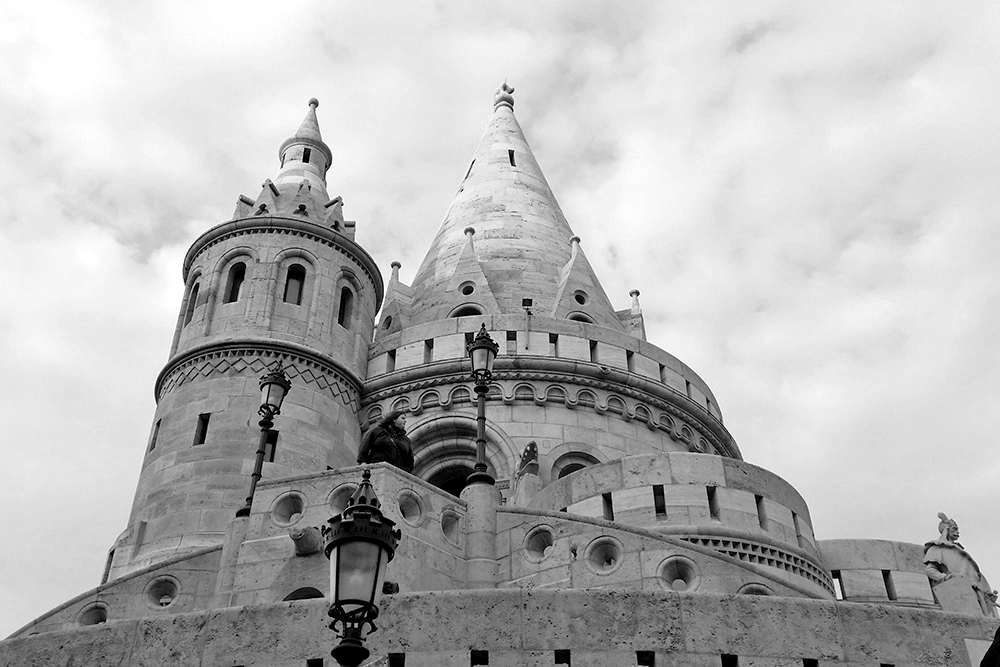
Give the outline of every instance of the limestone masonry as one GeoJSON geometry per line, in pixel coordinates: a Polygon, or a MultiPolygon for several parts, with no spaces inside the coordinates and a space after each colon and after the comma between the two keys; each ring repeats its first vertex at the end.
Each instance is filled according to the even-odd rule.
{"type": "Polygon", "coordinates": [[[806,500],[784,479],[744,460],[709,386],[683,362],[646,340],[638,290],[616,311],[559,206],[514,115],[513,89],[505,84],[497,91],[491,120],[411,286],[401,283],[396,262],[387,283],[344,216],[342,200],[326,191],[334,151],[322,140],[313,99],[299,131],[280,145],[278,174],[254,197],[239,196],[232,218],[197,237],[183,261],[185,288],[168,361],[155,382],[156,410],[128,524],[111,549],[101,584],[34,620],[0,644],[0,666],[167,665],[306,667],[330,665],[335,636],[327,627],[328,560],[308,546],[310,530],[343,510],[363,473],[355,458],[363,432],[393,410],[404,409],[415,458],[412,475],[381,462],[367,467],[385,512],[404,533],[387,576],[400,590],[382,597],[378,631],[367,639],[371,666],[570,666],[978,666],[997,629],[994,594],[947,517],[928,517],[927,545],[870,540],[817,540],[806,500]],[[465,485],[475,460],[476,410],[466,345],[483,324],[500,347],[487,400],[487,459],[497,486],[465,485]],[[258,378],[280,360],[293,384],[268,440],[264,467],[249,517],[235,517],[246,497],[257,444],[258,378]]]}

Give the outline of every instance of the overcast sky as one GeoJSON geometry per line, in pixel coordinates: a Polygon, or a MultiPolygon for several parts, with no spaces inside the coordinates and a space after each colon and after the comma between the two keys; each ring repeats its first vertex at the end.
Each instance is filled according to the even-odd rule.
{"type": "Polygon", "coordinates": [[[629,289],[640,289],[649,340],[684,360],[711,385],[745,459],[783,476],[807,499],[818,539],[864,537],[922,543],[935,537],[939,510],[959,521],[963,542],[995,584],[1000,584],[1000,532],[997,528],[1000,337],[1000,11],[995,3],[598,3],[594,2],[316,3],[70,2],[8,3],[0,14],[0,249],[0,347],[4,352],[0,505],[5,509],[0,552],[0,637],[98,583],[108,549],[125,526],[153,414],[153,383],[166,358],[182,294],[181,259],[201,231],[230,218],[239,193],[255,197],[263,180],[276,174],[278,145],[295,131],[314,95],[324,137],[336,156],[328,177],[330,194],[344,196],[346,217],[358,221],[357,238],[388,276],[390,261],[402,261],[401,279],[410,281],[451,200],[492,111],[493,91],[505,77],[516,87],[516,114],[572,227],[617,309],[629,306],[629,289]]]}

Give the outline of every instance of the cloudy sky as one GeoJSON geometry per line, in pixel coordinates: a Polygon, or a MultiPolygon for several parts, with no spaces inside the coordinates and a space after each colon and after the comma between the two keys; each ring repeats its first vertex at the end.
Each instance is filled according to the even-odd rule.
{"type": "Polygon", "coordinates": [[[505,76],[515,87],[517,116],[569,220],[616,307],[627,307],[629,289],[640,288],[649,339],[687,362],[712,386],[746,459],[782,475],[807,498],[818,538],[865,537],[922,543],[936,536],[937,511],[959,520],[964,543],[994,583],[1000,584],[1000,533],[996,523],[1000,428],[1000,233],[1000,10],[994,5],[936,3],[599,3],[595,2],[313,3],[66,2],[35,0],[4,6],[0,22],[0,179],[6,188],[0,221],[0,347],[5,354],[0,502],[5,509],[0,554],[0,637],[99,582],[107,551],[125,525],[153,413],[152,382],[165,361],[181,297],[180,259],[195,235],[231,216],[238,193],[256,196],[262,181],[277,172],[277,146],[296,129],[314,95],[325,139],[335,153],[329,192],[344,196],[346,217],[358,220],[358,238],[387,274],[391,260],[402,261],[401,278],[411,279],[459,184],[491,112],[493,91],[505,76]]]}

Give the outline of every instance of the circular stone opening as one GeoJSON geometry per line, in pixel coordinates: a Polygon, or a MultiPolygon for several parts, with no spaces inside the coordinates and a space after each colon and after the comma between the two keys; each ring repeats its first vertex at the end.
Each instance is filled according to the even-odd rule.
{"type": "Polygon", "coordinates": [[[386,316],[383,323],[383,327],[386,331],[387,330],[391,327],[393,319],[392,316],[386,316]]]}
{"type": "Polygon", "coordinates": [[[475,289],[475,285],[471,282],[467,282],[460,285],[460,290],[463,295],[468,296],[474,293],[475,289]]]}
{"type": "Polygon", "coordinates": [[[700,582],[700,578],[697,567],[693,561],[685,557],[679,556],[674,556],[663,561],[659,568],[659,574],[662,585],[669,590],[681,592],[689,592],[695,590],[700,582]]]}
{"type": "Polygon", "coordinates": [[[577,303],[581,305],[585,305],[588,300],[588,295],[583,291],[576,291],[574,294],[574,298],[577,303]]]}
{"type": "Polygon", "coordinates": [[[538,526],[530,531],[525,539],[525,555],[528,560],[532,562],[539,562],[546,558],[551,552],[554,542],[554,538],[553,534],[548,526],[538,526]]]}
{"type": "Polygon", "coordinates": [[[82,610],[77,620],[81,626],[90,626],[104,623],[108,620],[107,608],[103,603],[96,603],[82,610]]]}
{"type": "Polygon", "coordinates": [[[271,510],[271,517],[273,522],[279,525],[284,526],[292,525],[300,520],[304,511],[305,505],[305,499],[302,495],[292,492],[279,497],[275,502],[271,510]]]}
{"type": "Polygon", "coordinates": [[[461,515],[451,509],[446,509],[442,512],[441,519],[441,526],[442,532],[447,541],[456,546],[460,546],[461,515]]]}
{"type": "Polygon", "coordinates": [[[400,514],[404,521],[415,526],[419,524],[424,514],[422,502],[418,496],[411,490],[404,490],[397,496],[397,504],[400,514]]]}
{"type": "Polygon", "coordinates": [[[585,555],[585,560],[590,570],[597,574],[604,575],[612,573],[621,566],[623,550],[621,543],[610,537],[603,537],[595,540],[588,545],[585,555]]]}
{"type": "Polygon", "coordinates": [[[344,484],[334,489],[331,493],[328,502],[329,506],[334,513],[339,514],[343,512],[347,507],[350,499],[357,487],[353,484],[344,484]]]}
{"type": "Polygon", "coordinates": [[[147,586],[145,592],[147,603],[151,608],[164,608],[170,606],[178,597],[180,588],[178,580],[170,576],[161,576],[151,581],[147,586]]]}

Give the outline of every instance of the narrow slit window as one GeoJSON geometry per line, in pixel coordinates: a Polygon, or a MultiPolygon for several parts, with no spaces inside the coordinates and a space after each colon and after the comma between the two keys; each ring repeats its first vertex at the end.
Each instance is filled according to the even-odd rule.
{"type": "Polygon", "coordinates": [[[614,521],[614,511],[612,493],[606,493],[602,495],[602,502],[603,518],[610,521],[614,521]]]}
{"type": "Polygon", "coordinates": [[[666,384],[666,376],[667,378],[666,370],[666,366],[663,364],[659,364],[659,378],[660,382],[666,384]]]}
{"type": "Polygon", "coordinates": [[[655,511],[657,519],[665,519],[667,515],[665,501],[663,485],[653,485],[652,489],[655,511]]]}
{"type": "Polygon", "coordinates": [[[470,667],[489,665],[489,652],[485,650],[470,650],[470,667]]]}
{"type": "Polygon", "coordinates": [[[570,650],[554,650],[554,664],[559,665],[565,665],[570,666],[571,664],[570,650]]]}
{"type": "Polygon", "coordinates": [[[599,363],[598,345],[596,341],[589,341],[590,357],[590,361],[593,363],[599,363]]]}
{"type": "Polygon", "coordinates": [[[155,448],[162,420],[157,420],[154,424],[148,447],[148,451],[153,451],[155,448]]]}
{"type": "Polygon", "coordinates": [[[276,450],[279,437],[279,431],[275,430],[268,430],[265,441],[265,451],[264,460],[273,463],[275,460],[276,450]]]}
{"type": "Polygon", "coordinates": [[[194,444],[195,446],[204,444],[206,442],[211,413],[203,413],[198,416],[194,440],[194,444]]]}
{"type": "Polygon", "coordinates": [[[836,600],[844,600],[845,596],[842,576],[840,570],[832,570],[831,575],[833,580],[835,595],[836,600]]]}
{"type": "Polygon", "coordinates": [[[305,163],[309,163],[310,162],[311,154],[311,149],[307,147],[308,148],[304,148],[303,153],[302,161],[305,163]]]}
{"type": "Polygon", "coordinates": [[[514,154],[514,150],[510,149],[508,150],[508,154],[509,162],[510,166],[516,166],[514,154]]]}
{"type": "Polygon", "coordinates": [[[101,585],[107,582],[109,577],[111,568],[113,563],[115,553],[115,549],[111,549],[108,554],[104,570],[102,576],[101,581],[101,585]]]}
{"type": "Polygon", "coordinates": [[[517,354],[517,331],[511,331],[509,330],[506,332],[507,354],[512,355],[517,354]]]}
{"type": "Polygon", "coordinates": [[[283,298],[283,302],[301,305],[304,288],[306,273],[305,269],[302,265],[294,264],[288,268],[283,298]]]}
{"type": "Polygon", "coordinates": [[[708,486],[706,489],[710,513],[710,517],[715,520],[720,520],[720,509],[717,494],[717,488],[714,486],[708,486]]]}
{"type": "Polygon", "coordinates": [[[224,303],[231,303],[239,301],[246,275],[246,264],[243,262],[238,262],[230,268],[228,275],[225,293],[224,303]]]}
{"type": "Polygon", "coordinates": [[[765,504],[763,496],[759,495],[755,495],[756,506],[757,510],[758,520],[760,528],[767,532],[768,529],[768,522],[765,504]]]}
{"type": "Polygon", "coordinates": [[[639,667],[655,667],[656,664],[655,659],[655,652],[651,651],[636,651],[636,665],[639,667]]]}
{"type": "Polygon", "coordinates": [[[882,574],[887,595],[889,600],[897,600],[897,594],[892,576],[890,570],[882,570],[882,574]]]}
{"type": "Polygon", "coordinates": [[[434,358],[434,339],[426,339],[424,342],[424,363],[429,363],[433,362],[434,358]]]}
{"type": "Polygon", "coordinates": [[[352,317],[353,303],[353,293],[351,289],[345,286],[341,289],[338,317],[338,324],[344,328],[348,328],[352,317]]]}
{"type": "Polygon", "coordinates": [[[389,653],[387,657],[387,667],[405,667],[405,653],[389,653]]]}
{"type": "Polygon", "coordinates": [[[738,667],[739,663],[738,656],[731,654],[721,654],[721,667],[738,667]]]}
{"type": "Polygon", "coordinates": [[[629,372],[635,372],[635,367],[634,352],[626,350],[626,367],[629,372]]]}
{"type": "Polygon", "coordinates": [[[692,397],[692,390],[691,392],[692,387],[690,381],[685,380],[685,388],[687,397],[690,398],[692,397]]]}
{"type": "Polygon", "coordinates": [[[549,336],[549,350],[550,356],[555,357],[559,357],[558,334],[550,333],[549,336]]]}
{"type": "Polygon", "coordinates": [[[192,288],[189,296],[184,319],[184,324],[185,326],[192,321],[194,311],[196,307],[200,289],[200,284],[196,283],[192,288]]]}
{"type": "Polygon", "coordinates": [[[392,372],[395,370],[396,358],[396,350],[389,350],[387,353],[386,368],[386,372],[392,372]]]}
{"type": "Polygon", "coordinates": [[[803,536],[800,519],[797,513],[792,512],[793,523],[797,541],[799,547],[805,548],[807,546],[807,542],[804,536],[803,536]]]}

